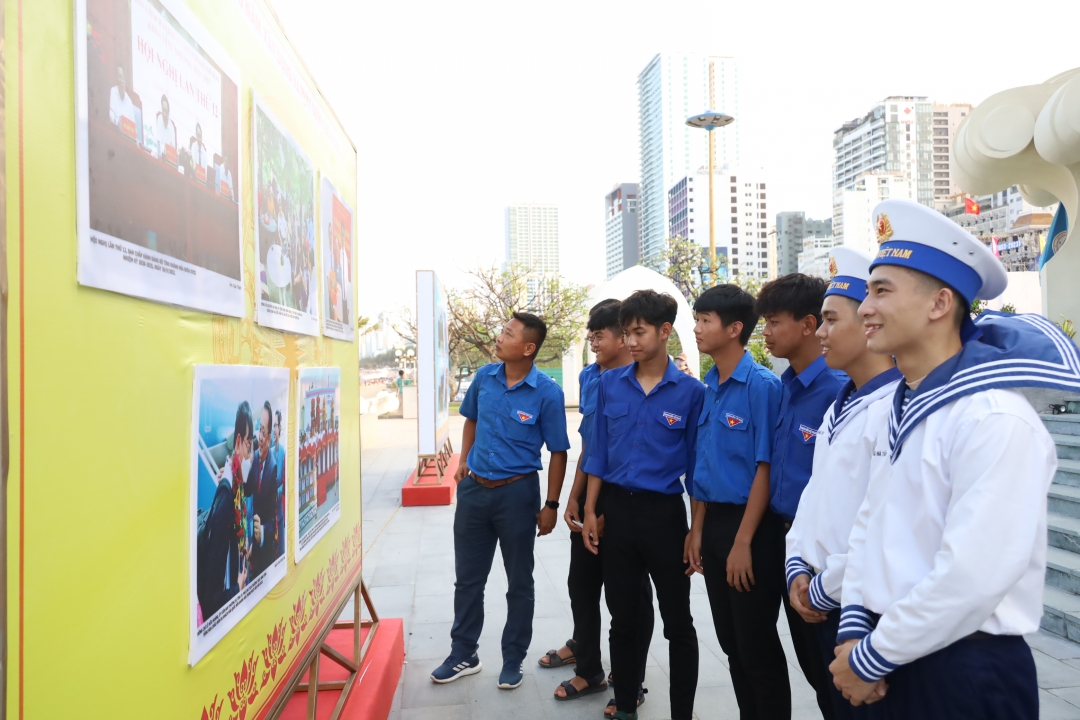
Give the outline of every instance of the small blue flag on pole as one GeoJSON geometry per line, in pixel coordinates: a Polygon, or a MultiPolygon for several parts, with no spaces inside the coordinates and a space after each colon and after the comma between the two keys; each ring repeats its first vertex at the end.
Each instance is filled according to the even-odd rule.
{"type": "Polygon", "coordinates": [[[1039,259],[1038,265],[1038,269],[1041,270],[1047,262],[1051,260],[1067,238],[1068,228],[1068,221],[1067,214],[1062,203],[1060,203],[1054,216],[1047,235],[1045,246],[1039,259]]]}

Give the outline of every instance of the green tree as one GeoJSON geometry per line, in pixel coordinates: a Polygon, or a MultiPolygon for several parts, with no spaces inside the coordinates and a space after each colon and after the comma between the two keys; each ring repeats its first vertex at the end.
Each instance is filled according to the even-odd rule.
{"type": "MultiPolygon", "coordinates": [[[[696,243],[681,236],[676,236],[665,239],[663,251],[649,257],[643,264],[671,280],[684,296],[688,303],[692,305],[701,292],[710,284],[708,269],[708,252],[696,243]]],[[[717,267],[718,275],[724,275],[727,265],[727,257],[717,253],[717,267]]]]}

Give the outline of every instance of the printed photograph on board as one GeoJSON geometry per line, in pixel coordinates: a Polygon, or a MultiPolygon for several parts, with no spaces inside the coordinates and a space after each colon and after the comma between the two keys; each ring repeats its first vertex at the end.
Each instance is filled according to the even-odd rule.
{"type": "Polygon", "coordinates": [[[192,415],[192,434],[191,623],[190,665],[195,665],[286,573],[285,477],[289,408],[289,369],[248,366],[196,365],[192,415]]]}
{"type": "Polygon", "coordinates": [[[340,413],[340,367],[302,369],[298,372],[296,421],[298,432],[296,472],[297,476],[295,505],[297,512],[296,561],[302,559],[307,553],[340,517],[339,427],[340,413]]]}
{"type": "Polygon", "coordinates": [[[352,342],[355,337],[356,320],[353,307],[354,298],[353,239],[353,214],[351,209],[338,194],[328,178],[324,176],[321,181],[320,224],[322,238],[323,282],[322,292],[323,300],[322,314],[323,334],[329,337],[352,342]]]}
{"type": "Polygon", "coordinates": [[[239,71],[179,0],[76,0],[76,27],[86,29],[76,35],[78,278],[81,284],[170,304],[239,317],[244,313],[242,270],[239,156],[239,71]]]}
{"type": "Polygon", "coordinates": [[[449,411],[451,388],[449,340],[449,325],[447,301],[444,288],[437,278],[434,284],[435,328],[436,411],[436,436],[442,436],[449,426],[449,411]]]}
{"type": "Polygon", "coordinates": [[[257,320],[260,325],[291,332],[313,335],[319,334],[318,313],[318,277],[316,261],[314,168],[292,137],[253,93],[253,132],[255,205],[257,209],[256,232],[257,285],[259,297],[257,320]]]}

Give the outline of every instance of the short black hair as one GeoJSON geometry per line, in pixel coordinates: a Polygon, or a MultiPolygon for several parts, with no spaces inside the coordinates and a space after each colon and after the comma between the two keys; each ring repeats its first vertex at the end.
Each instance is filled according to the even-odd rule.
{"type": "Polygon", "coordinates": [[[723,284],[706,289],[694,303],[694,313],[713,312],[720,318],[722,325],[728,326],[735,322],[741,322],[743,326],[739,338],[741,346],[746,346],[759,319],[759,315],[755,308],[755,300],[753,296],[735,284],[723,284]]]}
{"type": "Polygon", "coordinates": [[[546,338],[547,330],[546,323],[538,316],[534,314],[523,312],[514,312],[511,318],[522,323],[527,331],[532,332],[536,348],[533,357],[537,356],[546,338]]]}
{"type": "Polygon", "coordinates": [[[766,318],[784,312],[790,313],[795,320],[799,321],[808,316],[814,317],[819,328],[822,322],[821,310],[828,284],[824,279],[800,273],[790,273],[767,283],[759,291],[756,303],[756,309],[759,315],[766,318]]]}
{"type": "Polygon", "coordinates": [[[280,410],[276,410],[278,411],[275,411],[276,423],[279,427],[280,426],[282,417],[281,414],[280,410]]]}
{"type": "Polygon", "coordinates": [[[954,328],[958,330],[962,328],[965,317],[970,318],[971,312],[971,303],[958,291],[950,284],[938,278],[917,270],[906,268],[914,273],[917,277],[923,290],[929,293],[934,293],[941,289],[947,289],[952,292],[955,305],[953,319],[954,328]]]}
{"type": "Polygon", "coordinates": [[[619,314],[622,303],[615,299],[606,299],[595,305],[589,312],[589,317],[586,330],[593,332],[609,329],[621,333],[622,327],[619,321],[619,314]]]}
{"type": "Polygon", "coordinates": [[[273,411],[271,405],[269,401],[264,401],[263,410],[269,415],[271,427],[268,429],[268,433],[272,431],[273,420],[274,416],[273,411]]]}
{"type": "Polygon", "coordinates": [[[665,323],[674,323],[677,316],[678,305],[675,299],[668,294],[658,293],[652,290],[640,290],[635,292],[622,302],[619,313],[619,324],[625,327],[635,320],[641,320],[653,326],[658,328],[665,323]]]}
{"type": "Polygon", "coordinates": [[[253,434],[253,420],[250,406],[247,401],[242,401],[238,407],[236,414],[234,425],[234,448],[237,439],[250,439],[253,434]]]}

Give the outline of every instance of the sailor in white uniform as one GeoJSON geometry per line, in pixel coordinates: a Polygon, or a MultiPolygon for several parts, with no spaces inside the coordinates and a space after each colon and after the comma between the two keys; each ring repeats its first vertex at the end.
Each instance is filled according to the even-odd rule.
{"type": "MultiPolygon", "coordinates": [[[[871,260],[867,255],[841,245],[830,252],[830,280],[822,310],[823,321],[817,332],[828,367],[845,372],[850,378],[824,417],[814,452],[811,478],[800,499],[794,522],[786,537],[786,573],[791,605],[806,621],[817,625],[825,667],[833,661],[840,616],[840,600],[851,529],[866,492],[872,452],[879,429],[887,434],[887,418],[893,395],[901,376],[890,357],[869,352],[858,308],[865,298],[871,260]]],[[[833,687],[833,705],[835,718],[861,717],[860,713],[833,687]]]]}
{"type": "Polygon", "coordinates": [[[880,250],[871,269],[867,297],[860,309],[871,351],[893,355],[904,377],[893,398],[887,433],[880,433],[873,452],[867,494],[852,531],[841,597],[842,612],[835,660],[830,667],[837,686],[853,704],[869,703],[866,717],[966,720],[1037,720],[1039,704],[1035,665],[1023,635],[1039,629],[1046,559],[1047,491],[1057,467],[1054,444],[1033,407],[1013,388],[1031,386],[1080,390],[1080,356],[1074,343],[1042,316],[986,312],[973,323],[968,310],[972,300],[998,297],[1008,284],[1004,268],[983,243],[931,208],[905,200],[880,203],[874,213],[880,250]]]}

